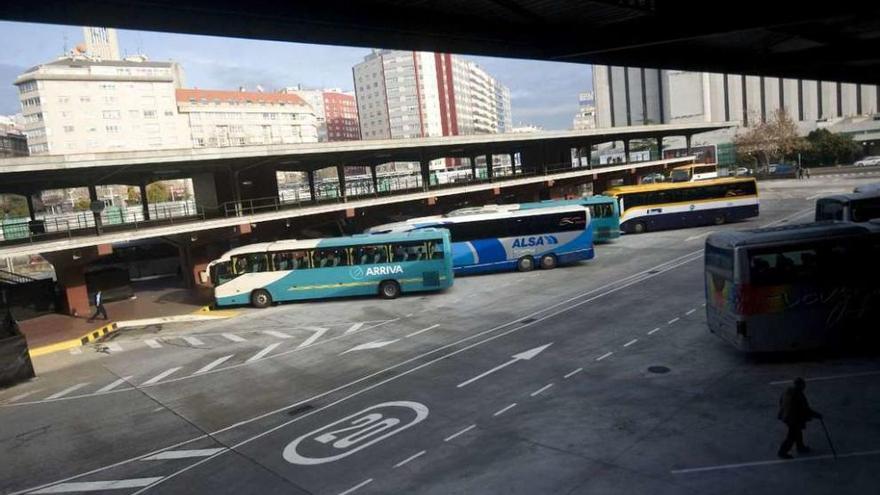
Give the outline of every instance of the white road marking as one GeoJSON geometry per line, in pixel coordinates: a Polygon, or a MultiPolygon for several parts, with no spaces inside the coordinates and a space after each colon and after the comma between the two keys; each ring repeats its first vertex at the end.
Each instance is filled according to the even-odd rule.
{"type": "Polygon", "coordinates": [[[77,355],[82,354],[82,350],[81,347],[74,347],[69,350],[70,354],[75,355],[77,355]]]}
{"type": "Polygon", "coordinates": [[[180,337],[189,344],[193,346],[203,346],[204,342],[199,339],[195,337],[180,337]]]}
{"type": "Polygon", "coordinates": [[[248,362],[252,362],[261,359],[281,344],[279,343],[273,343],[263,349],[250,358],[245,361],[248,362]]]}
{"type": "Polygon", "coordinates": [[[51,395],[47,397],[43,400],[50,400],[60,398],[70,393],[89,385],[89,382],[84,382],[69,387],[61,391],[51,395]]]}
{"type": "Polygon", "coordinates": [[[676,317],[666,323],[669,325],[671,325],[675,323],[681,319],[678,317],[676,317]]]}
{"type": "Polygon", "coordinates": [[[473,424],[444,439],[444,442],[448,442],[469,431],[475,428],[477,424],[473,424]]]}
{"type": "Polygon", "coordinates": [[[355,491],[372,482],[373,480],[374,479],[370,478],[351,488],[339,493],[338,495],[347,495],[354,492],[355,491]]]}
{"type": "Polygon", "coordinates": [[[152,378],[141,384],[141,386],[146,386],[154,384],[158,382],[164,378],[176,372],[182,368],[180,367],[176,367],[166,370],[152,378]]]}
{"type": "Polygon", "coordinates": [[[345,335],[358,331],[361,327],[365,326],[363,322],[358,322],[353,324],[344,332],[344,336],[345,335]]]}
{"type": "Polygon", "coordinates": [[[108,343],[103,345],[110,351],[113,352],[119,352],[123,351],[123,348],[117,343],[108,343]]]}
{"type": "Polygon", "coordinates": [[[382,341],[376,341],[370,342],[356,346],[339,354],[342,355],[347,354],[347,353],[361,350],[365,350],[379,348],[395,343],[401,339],[392,339],[394,340],[382,341]]]}
{"type": "Polygon", "coordinates": [[[554,386],[553,382],[548,384],[535,391],[530,394],[531,397],[534,397],[540,394],[550,388],[554,386]]]}
{"type": "Polygon", "coordinates": [[[313,335],[300,344],[297,348],[298,349],[306,347],[312,344],[329,330],[329,328],[317,327],[304,327],[313,331],[313,335]]]}
{"type": "Polygon", "coordinates": [[[657,327],[646,333],[649,335],[653,334],[660,330],[660,329],[661,328],[657,327]]]}
{"type": "Polygon", "coordinates": [[[493,416],[496,417],[502,414],[511,409],[517,405],[517,403],[513,403],[509,405],[494,413],[493,416]]]}
{"type": "Polygon", "coordinates": [[[582,371],[584,369],[582,368],[578,368],[569,373],[565,375],[564,374],[564,379],[567,379],[582,371]]]}
{"type": "Polygon", "coordinates": [[[162,479],[162,477],[151,477],[149,478],[136,478],[120,480],[97,481],[87,482],[73,482],[57,484],[40,490],[28,492],[35,494],[47,494],[96,491],[135,488],[144,487],[152,484],[162,479]]]}
{"type": "MultiPolygon", "coordinates": [[[[235,423],[206,434],[202,434],[159,450],[165,450],[185,445],[250,424],[303,404],[314,401],[413,362],[476,339],[482,339],[441,355],[342,397],[328,404],[284,422],[232,445],[231,449],[239,448],[322,411],[404,377],[454,356],[524,329],[536,324],[658,276],[702,258],[702,248],[596,288],[587,291],[510,321],[462,338],[363,376],[331,389],[235,423]],[[522,324],[523,319],[537,317],[532,323],[522,324]],[[503,332],[495,333],[506,328],[503,332]]],[[[65,478],[61,482],[93,474],[138,460],[141,455],[106,466],[65,478]]],[[[163,478],[161,482],[175,478],[202,465],[224,453],[220,453],[187,466],[163,478]]],[[[8,495],[20,495],[42,487],[30,488],[8,495]]],[[[398,321],[399,317],[378,324],[371,328],[398,321]]],[[[289,350],[272,357],[284,356],[297,350],[289,350]]],[[[225,368],[219,371],[234,369],[247,363],[225,368]]],[[[169,380],[179,381],[189,377],[169,380]]],[[[142,490],[130,495],[138,495],[142,490]]]]}
{"type": "Polygon", "coordinates": [[[597,358],[596,361],[600,361],[612,355],[613,353],[614,352],[609,352],[597,358]]]}
{"type": "Polygon", "coordinates": [[[701,307],[705,307],[706,305],[706,304],[704,301],[702,304],[701,302],[701,307]]]}
{"type": "Polygon", "coordinates": [[[694,308],[686,312],[685,315],[688,316],[696,312],[696,309],[694,308]]]}
{"type": "Polygon", "coordinates": [[[393,468],[397,468],[402,466],[415,459],[425,454],[426,452],[427,451],[423,450],[394,465],[393,468]]]}
{"type": "Polygon", "coordinates": [[[204,457],[208,457],[227,449],[223,448],[213,448],[211,449],[183,450],[171,450],[165,451],[149,456],[139,459],[145,461],[178,459],[204,457]]]}
{"type": "Polygon", "coordinates": [[[215,360],[196,371],[194,374],[198,374],[206,372],[211,370],[220,365],[234,356],[234,354],[230,355],[224,356],[215,360]]]}
{"type": "Polygon", "coordinates": [[[269,330],[265,330],[267,331],[262,331],[262,333],[270,336],[283,339],[287,339],[291,338],[291,335],[282,332],[269,330]]]}
{"type": "Polygon", "coordinates": [[[132,376],[124,376],[126,377],[120,378],[105,386],[96,391],[95,394],[100,394],[111,390],[131,380],[132,376]]]}
{"type": "Polygon", "coordinates": [[[237,335],[229,333],[223,333],[222,336],[228,340],[232,342],[244,342],[247,340],[237,335]]]}
{"type": "MultiPolygon", "coordinates": [[[[804,380],[808,382],[813,381],[819,381],[840,379],[847,378],[867,376],[871,376],[880,374],[880,371],[871,371],[869,372],[863,372],[846,374],[836,375],[823,376],[810,378],[807,378],[804,380]]],[[[770,385],[787,385],[792,383],[792,380],[782,380],[780,381],[776,381],[770,382],[770,385]]]]}
{"type": "Polygon", "coordinates": [[[415,314],[413,313],[409,313],[404,316],[406,317],[411,317],[415,314]]]}
{"type": "Polygon", "coordinates": [[[629,347],[629,346],[634,344],[639,341],[637,340],[639,339],[634,339],[624,344],[623,347],[629,347]]]}
{"type": "Polygon", "coordinates": [[[14,396],[3,402],[6,404],[10,404],[16,402],[25,398],[31,395],[42,391],[44,389],[36,389],[31,391],[25,392],[14,396]]]}
{"type": "MultiPolygon", "coordinates": [[[[799,462],[834,459],[836,457],[832,454],[801,457],[786,460],[782,459],[769,460],[712,466],[674,470],[670,470],[672,474],[683,474],[730,469],[759,466],[783,464],[799,462]]],[[[864,451],[841,454],[837,454],[836,459],[853,457],[880,455],[880,450],[873,450],[869,451],[864,451]]]]}
{"type": "Polygon", "coordinates": [[[807,200],[811,200],[816,199],[822,196],[828,195],[829,193],[824,192],[820,192],[820,193],[815,194],[805,198],[807,200]]]}
{"type": "Polygon", "coordinates": [[[439,326],[439,324],[435,324],[430,326],[412,333],[406,335],[407,338],[412,337],[431,330],[439,326]]]}
{"type": "Polygon", "coordinates": [[[157,340],[153,339],[147,339],[143,341],[145,344],[151,348],[158,349],[156,348],[161,348],[162,346],[157,340]]]}
{"type": "Polygon", "coordinates": [[[700,234],[699,234],[686,238],[685,241],[686,242],[699,239],[706,237],[715,232],[716,231],[710,231],[700,234]]]}
{"type": "Polygon", "coordinates": [[[542,352],[552,344],[552,342],[542,346],[536,347],[526,351],[513,355],[511,360],[508,361],[474,377],[458,384],[456,388],[461,388],[500,370],[521,360],[530,360],[542,352]]]}

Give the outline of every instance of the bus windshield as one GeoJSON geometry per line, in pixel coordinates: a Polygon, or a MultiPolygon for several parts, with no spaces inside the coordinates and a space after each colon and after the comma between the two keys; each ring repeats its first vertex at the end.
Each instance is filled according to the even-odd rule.
{"type": "Polygon", "coordinates": [[[850,203],[851,212],[850,213],[851,221],[856,222],[866,222],[872,219],[880,218],[880,194],[875,197],[855,200],[850,203]]]}

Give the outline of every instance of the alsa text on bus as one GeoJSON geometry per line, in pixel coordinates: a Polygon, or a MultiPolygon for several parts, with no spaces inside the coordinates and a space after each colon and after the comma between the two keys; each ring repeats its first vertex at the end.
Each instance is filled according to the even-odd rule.
{"type": "Polygon", "coordinates": [[[513,248],[533,247],[547,245],[554,245],[558,244],[558,240],[555,236],[548,235],[544,236],[536,236],[524,237],[515,239],[512,245],[513,248]]]}

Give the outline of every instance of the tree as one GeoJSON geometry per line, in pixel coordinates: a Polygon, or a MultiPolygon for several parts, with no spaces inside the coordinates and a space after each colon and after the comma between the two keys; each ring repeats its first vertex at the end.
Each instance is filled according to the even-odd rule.
{"type": "Polygon", "coordinates": [[[778,109],[769,121],[762,121],[746,129],[744,133],[737,135],[733,140],[741,160],[752,160],[757,167],[766,169],[772,161],[776,161],[792,156],[805,146],[804,140],[798,135],[796,122],[782,109],[778,109]]]}
{"type": "Polygon", "coordinates": [[[74,204],[74,210],[79,211],[86,211],[90,210],[91,200],[88,198],[81,197],[76,200],[74,204]]]}
{"type": "Polygon", "coordinates": [[[852,163],[861,153],[861,149],[860,145],[847,136],[832,133],[826,129],[817,129],[809,133],[806,139],[808,145],[805,151],[804,162],[812,166],[835,165],[839,163],[852,163]]]}
{"type": "Polygon", "coordinates": [[[3,195],[0,204],[0,218],[18,218],[29,217],[29,213],[25,197],[16,195],[3,195]]]}
{"type": "Polygon", "coordinates": [[[140,191],[136,188],[130,185],[127,189],[127,197],[126,202],[129,204],[134,204],[142,202],[140,196],[140,191]]]}
{"type": "Polygon", "coordinates": [[[156,182],[147,186],[147,197],[150,204],[160,203],[168,201],[171,198],[168,186],[162,182],[156,182]]]}

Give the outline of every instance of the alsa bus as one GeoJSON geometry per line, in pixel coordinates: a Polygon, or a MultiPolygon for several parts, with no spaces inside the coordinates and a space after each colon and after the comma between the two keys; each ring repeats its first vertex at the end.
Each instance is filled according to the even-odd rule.
{"type": "Polygon", "coordinates": [[[601,195],[594,195],[572,200],[546,200],[538,202],[518,204],[520,209],[541,208],[551,206],[580,205],[587,207],[590,212],[594,242],[606,242],[620,237],[620,216],[616,199],[601,195]]]}
{"type": "Polygon", "coordinates": [[[718,178],[718,172],[717,165],[713,164],[691,164],[673,168],[669,177],[671,182],[690,182],[718,178]]]}
{"type": "Polygon", "coordinates": [[[846,342],[877,338],[880,334],[877,322],[880,315],[880,262],[880,225],[831,222],[816,223],[740,231],[727,231],[710,235],[705,244],[705,291],[708,329],[740,350],[750,352],[776,352],[814,349],[846,342]]]}
{"type": "Polygon", "coordinates": [[[248,245],[233,249],[207,266],[213,286],[216,306],[249,304],[262,308],[277,302],[321,298],[368,295],[378,295],[385,298],[396,298],[400,293],[443,290],[453,284],[452,257],[448,231],[435,229],[424,229],[416,231],[382,235],[345,237],[307,240],[286,240],[248,245]]]}
{"type": "Polygon", "coordinates": [[[594,258],[590,212],[583,206],[577,205],[551,206],[543,208],[520,209],[518,205],[495,205],[457,210],[446,215],[410,219],[404,222],[373,227],[367,231],[373,233],[418,230],[424,228],[444,228],[450,231],[452,245],[453,267],[456,273],[468,274],[515,269],[528,272],[538,266],[543,269],[551,269],[560,264],[567,264],[594,258]]]}
{"type": "Polygon", "coordinates": [[[721,179],[681,183],[667,183],[614,187],[603,194],[616,198],[619,204],[621,229],[628,233],[639,233],[651,230],[658,230],[724,223],[759,216],[759,202],[756,182],[754,178],[726,178],[721,179]]]}

